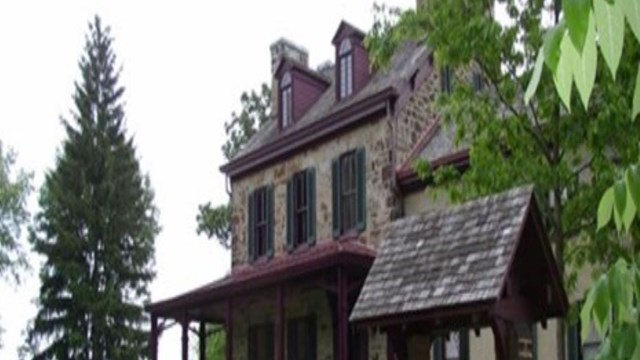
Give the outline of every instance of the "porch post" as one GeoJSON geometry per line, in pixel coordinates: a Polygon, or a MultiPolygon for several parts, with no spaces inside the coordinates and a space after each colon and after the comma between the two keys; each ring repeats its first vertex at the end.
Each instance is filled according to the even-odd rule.
{"type": "Polygon", "coordinates": [[[508,360],[509,353],[508,342],[508,325],[505,320],[494,317],[491,321],[491,326],[494,337],[495,356],[497,360],[508,360]]]}
{"type": "Polygon", "coordinates": [[[206,360],[206,348],[207,346],[206,323],[203,321],[200,322],[199,331],[199,359],[202,360],[206,360]]]}
{"type": "Polygon", "coordinates": [[[158,358],[158,320],[157,315],[153,314],[151,316],[150,345],[151,359],[152,360],[157,360],[158,358]]]}
{"type": "Polygon", "coordinates": [[[346,273],[342,267],[338,267],[337,285],[338,289],[338,299],[337,303],[338,315],[338,360],[348,360],[348,347],[348,293],[346,277],[346,273]]]}
{"type": "Polygon", "coordinates": [[[185,317],[181,323],[182,331],[182,360],[188,360],[188,353],[189,349],[188,344],[188,330],[189,322],[186,316],[185,317]]]}
{"type": "Polygon", "coordinates": [[[226,360],[233,360],[233,332],[232,309],[233,311],[232,304],[232,299],[229,297],[227,301],[225,313],[225,328],[226,350],[226,360]]]}
{"type": "Polygon", "coordinates": [[[276,330],[275,359],[278,360],[285,360],[284,341],[285,334],[284,297],[285,297],[283,285],[279,285],[277,289],[276,306],[276,317],[275,322],[276,330]]]}

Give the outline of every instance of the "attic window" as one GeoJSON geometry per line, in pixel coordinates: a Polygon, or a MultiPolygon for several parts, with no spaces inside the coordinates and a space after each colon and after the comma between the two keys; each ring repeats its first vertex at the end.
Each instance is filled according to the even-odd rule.
{"type": "Polygon", "coordinates": [[[282,78],[280,86],[281,112],[281,127],[284,128],[288,126],[293,122],[292,111],[292,96],[291,75],[287,71],[282,78]]]}
{"type": "Polygon", "coordinates": [[[351,43],[349,39],[345,39],[340,43],[339,52],[339,77],[340,89],[339,94],[340,99],[343,99],[353,93],[353,62],[352,47],[351,43]]]}

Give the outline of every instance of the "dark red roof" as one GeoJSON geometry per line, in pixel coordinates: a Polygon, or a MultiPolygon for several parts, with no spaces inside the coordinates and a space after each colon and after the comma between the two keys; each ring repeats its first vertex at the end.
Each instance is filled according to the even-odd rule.
{"type": "Polygon", "coordinates": [[[276,257],[268,261],[235,267],[232,273],[220,279],[203,286],[171,298],[153,303],[146,307],[150,312],[161,315],[173,314],[224,300],[229,296],[258,289],[281,282],[317,272],[327,268],[340,265],[355,266],[365,270],[369,269],[375,257],[375,251],[354,240],[341,241],[325,240],[313,246],[276,257]]]}

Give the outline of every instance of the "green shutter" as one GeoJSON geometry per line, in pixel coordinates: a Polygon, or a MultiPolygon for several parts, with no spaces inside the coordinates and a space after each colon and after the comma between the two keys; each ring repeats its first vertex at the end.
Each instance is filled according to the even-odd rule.
{"type": "Polygon", "coordinates": [[[469,330],[465,329],[464,329],[459,332],[459,359],[462,360],[469,360],[470,358],[469,341],[469,330]]]}
{"type": "Polygon", "coordinates": [[[247,238],[248,254],[248,258],[249,262],[253,262],[255,259],[255,235],[254,231],[255,217],[254,200],[253,202],[254,195],[252,191],[248,197],[248,209],[247,238]]]}
{"type": "Polygon", "coordinates": [[[297,348],[297,329],[296,327],[297,323],[295,319],[289,319],[287,322],[287,354],[286,359],[298,359],[297,348]]]}
{"type": "Polygon", "coordinates": [[[286,232],[287,230],[286,239],[286,247],[287,251],[291,251],[293,248],[293,216],[294,210],[293,193],[293,186],[294,182],[292,178],[287,183],[287,194],[286,192],[287,200],[286,198],[287,203],[286,210],[287,214],[286,223],[286,232]]]}
{"type": "Polygon", "coordinates": [[[443,341],[441,337],[437,337],[433,342],[433,359],[436,360],[444,360],[444,355],[442,350],[443,346],[443,341]]]}
{"type": "Polygon", "coordinates": [[[356,226],[358,231],[363,231],[366,227],[366,163],[365,148],[358,148],[356,151],[356,181],[357,191],[356,202],[357,200],[356,209],[356,226]]]}
{"type": "Polygon", "coordinates": [[[568,360],[581,360],[580,341],[580,328],[579,323],[569,325],[567,336],[568,334],[568,339],[567,343],[568,349],[568,360]]]}
{"type": "Polygon", "coordinates": [[[311,168],[306,171],[307,206],[307,220],[306,218],[307,226],[307,243],[311,245],[315,244],[316,236],[316,223],[315,200],[315,168],[311,168]]]}
{"type": "Polygon", "coordinates": [[[341,235],[341,225],[340,192],[340,179],[341,181],[340,172],[340,165],[339,158],[337,158],[332,160],[332,221],[333,235],[335,239],[341,235]]]}
{"type": "Polygon", "coordinates": [[[269,258],[273,257],[274,253],[274,198],[274,193],[273,186],[269,186],[266,190],[267,222],[267,234],[266,249],[267,257],[269,258]]]}

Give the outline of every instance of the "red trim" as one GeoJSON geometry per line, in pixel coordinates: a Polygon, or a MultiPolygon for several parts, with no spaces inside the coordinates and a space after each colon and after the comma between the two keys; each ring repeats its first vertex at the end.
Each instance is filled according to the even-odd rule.
{"type": "Polygon", "coordinates": [[[345,37],[354,35],[361,39],[365,39],[366,33],[349,23],[342,19],[332,39],[332,45],[336,45],[345,37]],[[342,33],[346,31],[346,33],[342,33]]]}
{"type": "Polygon", "coordinates": [[[236,158],[220,167],[220,170],[232,178],[235,178],[246,173],[268,165],[281,159],[291,156],[301,149],[365,120],[372,120],[376,119],[375,115],[385,113],[387,101],[397,98],[398,93],[390,86],[373,95],[346,106],[310,124],[285,135],[261,147],[257,151],[253,151],[240,157],[236,158]]]}
{"type": "MultiPolygon", "coordinates": [[[[396,177],[397,183],[402,193],[406,193],[424,189],[428,183],[421,179],[413,168],[409,167],[410,168],[403,168],[396,171],[396,177]]],[[[436,169],[443,166],[454,166],[462,170],[467,168],[469,165],[469,149],[464,149],[431,161],[431,168],[435,170],[436,169]]]]}
{"type": "Polygon", "coordinates": [[[147,310],[154,314],[164,316],[172,316],[178,312],[224,300],[230,296],[286,281],[294,278],[318,272],[341,265],[353,266],[367,272],[373,262],[376,253],[371,249],[354,241],[338,242],[328,239],[319,242],[316,246],[298,254],[284,254],[266,263],[240,266],[234,268],[232,274],[219,280],[194,290],[169,299],[153,303],[147,306],[147,310]]]}
{"type": "Polygon", "coordinates": [[[308,76],[326,87],[330,86],[330,81],[321,75],[311,69],[306,67],[295,61],[285,57],[281,59],[275,73],[275,78],[281,79],[282,73],[284,71],[296,70],[308,76]]]}

